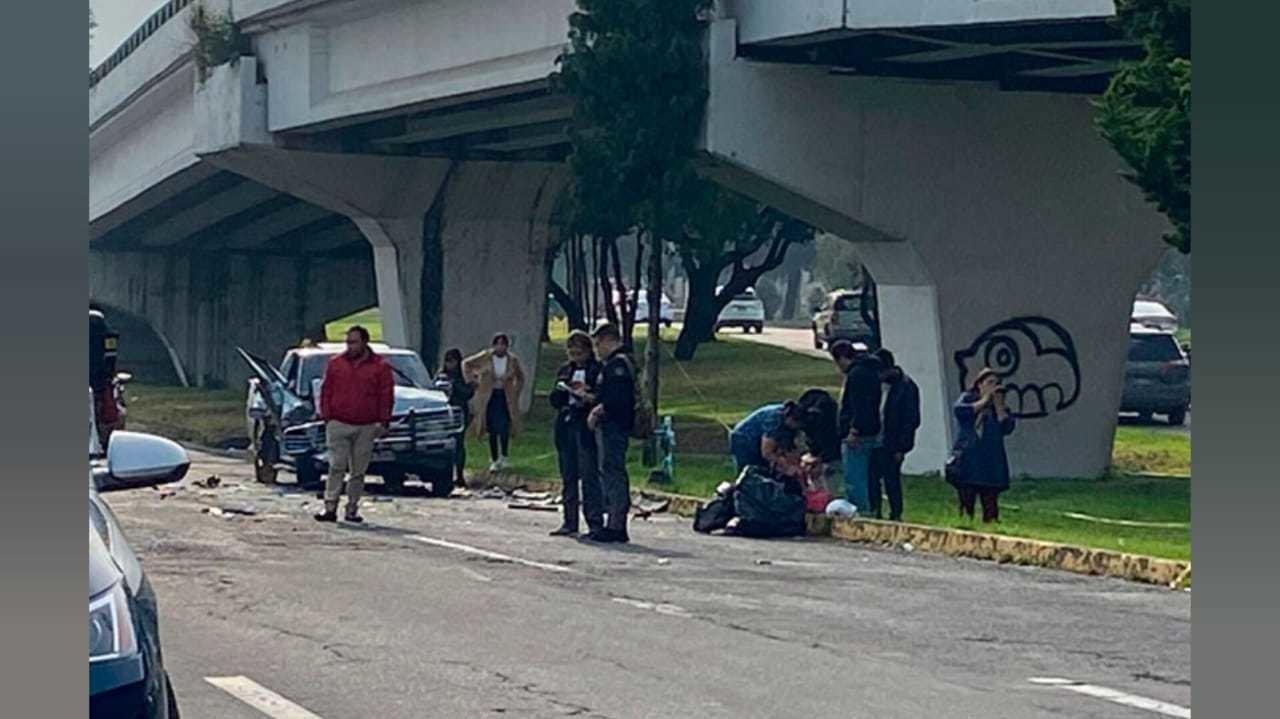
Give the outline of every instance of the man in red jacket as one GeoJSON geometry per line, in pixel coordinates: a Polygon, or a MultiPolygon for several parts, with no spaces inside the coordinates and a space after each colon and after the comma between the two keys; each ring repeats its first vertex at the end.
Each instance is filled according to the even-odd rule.
{"type": "Polygon", "coordinates": [[[370,462],[374,442],[386,434],[391,420],[394,401],[394,383],[391,366],[369,348],[369,333],[362,326],[352,326],[346,334],[347,351],[330,359],[325,372],[318,411],[322,420],[326,422],[326,435],[330,466],[325,489],[325,511],[314,516],[317,521],[336,522],[338,505],[345,475],[347,480],[346,521],[358,523],[363,521],[357,511],[363,491],[364,476],[370,462]]]}

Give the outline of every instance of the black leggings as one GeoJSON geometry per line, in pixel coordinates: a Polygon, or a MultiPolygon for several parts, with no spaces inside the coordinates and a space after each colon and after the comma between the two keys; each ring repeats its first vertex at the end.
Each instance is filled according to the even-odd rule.
{"type": "Polygon", "coordinates": [[[1000,489],[991,488],[968,485],[961,485],[957,487],[960,510],[962,514],[974,518],[976,500],[980,498],[982,506],[982,521],[986,523],[997,521],[999,517],[998,497],[1001,491],[1000,489]]]}
{"type": "Polygon", "coordinates": [[[507,456],[509,447],[511,418],[508,407],[505,391],[496,388],[492,393],[487,404],[485,420],[489,439],[491,459],[495,461],[500,457],[507,456]]]}
{"type": "Polygon", "coordinates": [[[469,418],[466,413],[465,409],[460,409],[463,413],[463,431],[458,434],[456,438],[455,451],[455,460],[454,464],[456,478],[462,478],[466,463],[466,430],[469,418]]]}

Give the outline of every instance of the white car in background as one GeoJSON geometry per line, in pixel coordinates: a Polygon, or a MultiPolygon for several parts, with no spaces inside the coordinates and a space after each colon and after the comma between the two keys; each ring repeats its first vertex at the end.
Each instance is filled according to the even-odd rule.
{"type": "Polygon", "coordinates": [[[1177,316],[1159,301],[1143,299],[1134,300],[1131,316],[1131,323],[1145,327],[1149,327],[1172,333],[1178,331],[1179,323],[1177,316]]]}
{"type": "MultiPolygon", "coordinates": [[[[648,292],[642,289],[637,299],[635,291],[628,292],[628,296],[632,298],[636,306],[635,320],[636,324],[646,324],[649,318],[648,297],[648,292]]],[[[674,321],[674,309],[670,299],[666,294],[662,292],[660,303],[659,316],[660,324],[665,327],[670,328],[674,321]]]]}
{"type": "MultiPolygon", "coordinates": [[[[741,328],[746,333],[754,332],[758,334],[763,333],[765,317],[765,310],[763,302],[757,295],[753,288],[748,288],[732,299],[723,309],[718,316],[715,329],[718,333],[722,328],[733,327],[741,328]]],[[[717,296],[724,288],[717,287],[717,296]]]]}

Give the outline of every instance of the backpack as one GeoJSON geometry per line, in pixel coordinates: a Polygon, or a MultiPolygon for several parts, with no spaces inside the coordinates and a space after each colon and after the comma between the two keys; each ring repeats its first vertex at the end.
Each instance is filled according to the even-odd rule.
{"type": "Polygon", "coordinates": [[[632,438],[645,440],[649,439],[654,435],[656,428],[656,414],[644,391],[639,380],[640,376],[637,365],[629,355],[623,353],[622,358],[631,373],[633,388],[633,425],[630,434],[632,438]]]}
{"type": "Polygon", "coordinates": [[[802,496],[789,493],[783,483],[774,480],[758,468],[750,467],[744,469],[737,483],[734,493],[735,507],[739,520],[736,532],[744,536],[761,538],[784,537],[803,535],[806,531],[805,516],[805,503],[802,496]]]}
{"type": "Polygon", "coordinates": [[[694,532],[706,533],[725,528],[736,515],[733,496],[731,494],[727,496],[719,496],[701,505],[696,510],[693,526],[694,532]]]}

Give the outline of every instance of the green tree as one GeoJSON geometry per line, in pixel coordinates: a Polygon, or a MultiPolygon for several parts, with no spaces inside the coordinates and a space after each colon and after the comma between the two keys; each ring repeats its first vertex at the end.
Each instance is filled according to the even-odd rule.
{"type": "MultiPolygon", "coordinates": [[[[577,10],[569,17],[569,50],[560,58],[557,84],[574,99],[574,122],[570,132],[575,230],[612,242],[633,228],[648,244],[649,339],[645,367],[648,397],[657,406],[659,344],[658,339],[663,247],[679,236],[692,188],[699,182],[692,164],[707,97],[702,45],[706,18],[714,0],[577,0],[577,10]]],[[[615,277],[622,275],[614,249],[615,277]]]]}
{"type": "Polygon", "coordinates": [[[1185,254],[1191,251],[1191,206],[1190,115],[1191,109],[1190,0],[1121,0],[1117,4],[1117,21],[1127,35],[1143,44],[1145,57],[1135,62],[1125,63],[1113,78],[1108,89],[1099,102],[1097,122],[1101,132],[1131,169],[1126,174],[1173,224],[1175,230],[1164,239],[1185,254]]]}
{"type": "Polygon", "coordinates": [[[676,344],[675,357],[683,361],[693,359],[699,344],[714,339],[715,325],[720,313],[733,297],[756,284],[761,276],[781,266],[790,248],[812,242],[814,229],[805,223],[771,208],[763,207],[741,195],[704,183],[698,190],[698,202],[692,204],[682,239],[675,245],[689,282],[684,323],[676,344]],[[727,272],[728,276],[721,286],[721,279],[727,272]]]}

